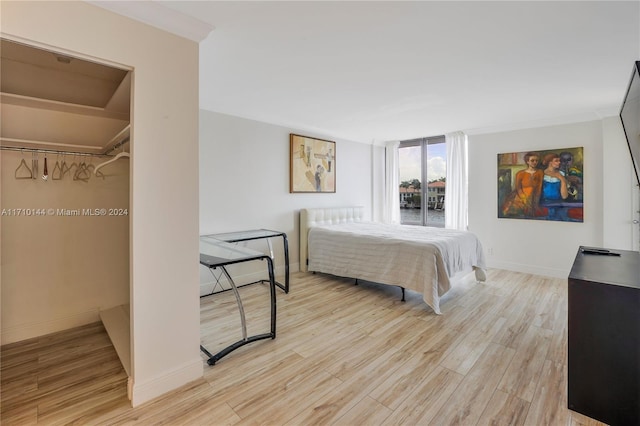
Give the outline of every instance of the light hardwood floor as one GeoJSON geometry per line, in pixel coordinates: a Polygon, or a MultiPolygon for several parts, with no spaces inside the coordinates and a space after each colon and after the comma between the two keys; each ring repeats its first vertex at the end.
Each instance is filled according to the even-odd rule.
{"type": "MultiPolygon", "coordinates": [[[[567,280],[490,269],[486,283],[476,283],[470,275],[455,285],[442,301],[443,316],[434,315],[417,293],[407,292],[407,302],[400,302],[400,289],[317,274],[293,274],[290,294],[278,293],[277,339],[257,341],[231,353],[214,366],[205,365],[204,378],[134,409],[126,398],[126,377],[100,323],[2,347],[1,357],[1,404],[0,419],[2,424],[87,424],[306,425],[453,425],[597,425],[601,423],[566,409],[567,361],[567,280]]],[[[202,342],[212,353],[239,339],[240,329],[236,304],[231,291],[201,299],[202,342]]],[[[241,288],[251,335],[268,331],[268,286],[255,284],[241,288]]]]}

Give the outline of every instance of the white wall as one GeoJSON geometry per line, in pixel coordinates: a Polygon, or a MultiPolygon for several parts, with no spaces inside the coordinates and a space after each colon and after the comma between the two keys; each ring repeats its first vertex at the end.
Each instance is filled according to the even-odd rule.
{"type": "Polygon", "coordinates": [[[633,226],[632,219],[638,219],[637,205],[638,193],[637,187],[633,185],[636,178],[633,170],[629,151],[619,117],[610,117],[602,120],[603,156],[604,172],[602,176],[603,182],[603,247],[631,250],[638,250],[638,226],[633,226]]]}
{"type": "Polygon", "coordinates": [[[567,277],[579,245],[604,246],[622,249],[632,249],[632,242],[628,235],[632,232],[630,200],[633,192],[630,170],[630,161],[618,119],[614,117],[610,119],[489,134],[469,135],[469,155],[471,159],[469,166],[469,228],[478,235],[483,243],[490,267],[519,271],[551,276],[567,277]],[[577,223],[497,218],[497,154],[578,146],[584,147],[584,223],[577,223]]]}
{"type": "MultiPolygon", "coordinates": [[[[299,213],[300,208],[356,205],[364,206],[371,218],[372,190],[371,145],[330,138],[325,135],[310,134],[297,130],[212,112],[201,109],[200,114],[200,234],[205,234],[264,228],[286,232],[289,242],[290,265],[292,271],[298,270],[299,255],[298,251],[299,213]],[[289,194],[289,133],[294,133],[336,141],[336,193],[289,194]]],[[[201,279],[205,282],[212,280],[205,269],[201,279]]],[[[276,264],[282,266],[282,257],[276,253],[276,264]]],[[[281,247],[279,241],[274,239],[274,249],[281,247]]],[[[264,243],[258,243],[255,248],[264,250],[264,243]]]]}
{"type": "Polygon", "coordinates": [[[52,49],[68,54],[133,68],[132,149],[130,195],[131,310],[132,372],[132,403],[137,405],[203,375],[203,366],[199,351],[198,190],[198,44],[83,2],[4,2],[0,3],[2,36],[52,49]]]}

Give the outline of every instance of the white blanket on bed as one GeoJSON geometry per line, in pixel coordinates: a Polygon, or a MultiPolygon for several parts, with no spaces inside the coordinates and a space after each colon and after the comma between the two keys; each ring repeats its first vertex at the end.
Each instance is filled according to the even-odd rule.
{"type": "Polygon", "coordinates": [[[439,298],[450,289],[450,278],[461,272],[469,272],[476,268],[476,277],[484,282],[485,259],[481,243],[474,234],[470,232],[419,226],[396,225],[368,222],[359,222],[313,227],[309,230],[308,238],[309,270],[345,277],[355,278],[384,284],[395,285],[423,293],[423,300],[438,314],[440,314],[439,298]]]}

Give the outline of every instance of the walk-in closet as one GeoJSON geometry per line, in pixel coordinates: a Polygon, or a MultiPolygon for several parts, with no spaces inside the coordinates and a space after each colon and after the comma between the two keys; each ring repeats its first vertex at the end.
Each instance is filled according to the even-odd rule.
{"type": "Polygon", "coordinates": [[[131,69],[21,43],[14,40],[1,39],[1,119],[0,160],[1,164],[0,207],[2,213],[0,225],[1,309],[2,346],[102,320],[129,375],[130,366],[129,339],[130,264],[130,157],[132,141],[130,135],[131,69]]]}

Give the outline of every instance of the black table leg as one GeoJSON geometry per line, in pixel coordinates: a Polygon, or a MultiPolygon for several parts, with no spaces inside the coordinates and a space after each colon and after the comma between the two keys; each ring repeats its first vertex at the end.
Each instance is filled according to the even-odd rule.
{"type": "Polygon", "coordinates": [[[276,285],[273,261],[268,255],[263,258],[267,261],[269,278],[271,315],[270,320],[270,331],[271,332],[247,337],[246,326],[246,322],[243,305],[237,288],[231,277],[224,266],[219,266],[229,281],[236,297],[241,316],[242,334],[242,339],[228,346],[215,354],[211,354],[204,346],[200,345],[200,350],[208,356],[207,364],[211,365],[215,365],[217,361],[236,349],[254,341],[266,339],[270,338],[275,340],[276,334],[276,312],[277,308],[276,303],[276,285]]]}

